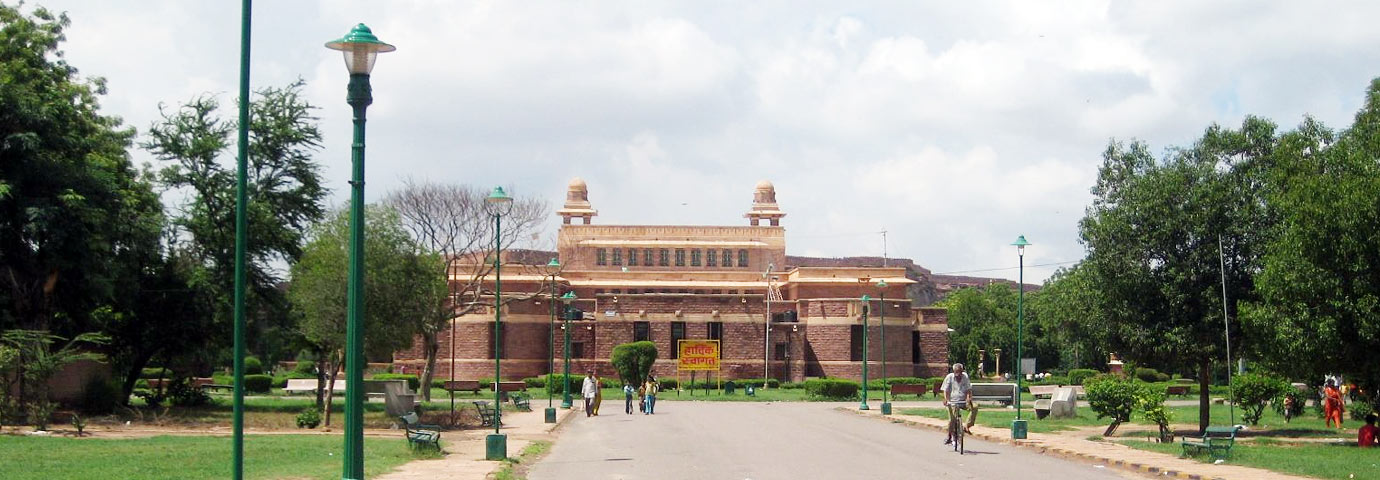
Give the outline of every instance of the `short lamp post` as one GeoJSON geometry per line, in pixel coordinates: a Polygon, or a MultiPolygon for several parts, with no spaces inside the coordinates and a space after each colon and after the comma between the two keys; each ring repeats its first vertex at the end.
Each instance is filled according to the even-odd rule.
{"type": "Polygon", "coordinates": [[[343,52],[344,61],[350,76],[347,92],[347,103],[352,106],[354,129],[353,136],[350,217],[349,265],[346,345],[344,357],[346,365],[346,388],[345,437],[342,478],[349,480],[364,479],[363,458],[363,369],[365,358],[363,353],[364,207],[365,129],[367,107],[372,103],[370,76],[377,54],[394,51],[395,47],[378,40],[365,24],[358,24],[345,37],[324,44],[327,48],[343,52]]]}
{"type": "Polygon", "coordinates": [[[881,413],[888,416],[892,411],[892,406],[888,399],[888,394],[889,386],[887,382],[888,375],[887,364],[885,332],[886,332],[886,322],[885,311],[886,302],[885,289],[889,286],[884,280],[880,280],[877,286],[879,290],[880,301],[879,308],[880,337],[882,362],[883,396],[883,402],[881,405],[881,413]]]}
{"type": "Polygon", "coordinates": [[[862,310],[862,372],[862,393],[859,408],[859,410],[865,411],[870,409],[868,402],[868,365],[869,351],[868,336],[868,314],[871,298],[867,295],[861,296],[862,310]]]}
{"type": "MultiPolygon", "coordinates": [[[[549,332],[548,347],[552,350],[552,354],[548,356],[548,384],[554,371],[554,332],[555,310],[556,296],[555,298],[556,286],[555,277],[559,273],[561,265],[556,258],[552,258],[544,267],[544,271],[550,278],[548,297],[548,303],[550,312],[548,334],[549,332]]],[[[556,410],[553,405],[553,393],[552,389],[548,387],[548,406],[545,411],[545,423],[556,423],[556,410]]]]}
{"type": "Polygon", "coordinates": [[[570,321],[573,316],[572,304],[577,298],[574,292],[570,291],[561,296],[560,298],[565,307],[564,324],[563,328],[564,338],[563,358],[564,356],[563,397],[561,408],[566,409],[571,409],[573,405],[571,394],[570,374],[571,350],[571,338],[570,321]]]}
{"type": "Polygon", "coordinates": [[[1013,439],[1027,439],[1027,421],[1021,418],[1021,387],[1024,371],[1021,364],[1022,358],[1023,308],[1023,260],[1024,248],[1030,244],[1021,234],[1016,241],[1010,244],[1017,247],[1019,259],[1018,308],[1018,324],[1017,333],[1018,337],[1016,361],[1016,367],[1013,373],[1016,378],[1017,388],[1015,401],[1016,405],[1016,419],[1012,422],[1011,434],[1013,439]]]}
{"type": "Polygon", "coordinates": [[[493,334],[495,366],[494,383],[494,410],[495,414],[494,433],[486,436],[486,460],[506,460],[506,435],[500,433],[501,417],[501,364],[502,352],[501,307],[502,303],[501,286],[501,217],[512,210],[512,198],[500,187],[495,187],[486,200],[486,208],[494,219],[494,258],[493,256],[495,278],[494,287],[494,329],[493,334]]]}

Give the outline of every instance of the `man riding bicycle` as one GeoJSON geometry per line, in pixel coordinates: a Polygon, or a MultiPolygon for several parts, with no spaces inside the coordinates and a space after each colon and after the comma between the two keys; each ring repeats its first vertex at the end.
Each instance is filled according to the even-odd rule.
{"type": "MultiPolygon", "coordinates": [[[[945,405],[948,411],[951,426],[957,419],[961,424],[962,416],[962,410],[969,410],[968,422],[962,426],[965,433],[971,434],[970,428],[974,424],[977,414],[977,409],[972,400],[971,383],[964,370],[964,366],[960,363],[955,363],[952,367],[952,372],[944,378],[941,389],[944,393],[945,405]]],[[[944,444],[947,445],[953,442],[956,433],[950,430],[944,444]]]]}

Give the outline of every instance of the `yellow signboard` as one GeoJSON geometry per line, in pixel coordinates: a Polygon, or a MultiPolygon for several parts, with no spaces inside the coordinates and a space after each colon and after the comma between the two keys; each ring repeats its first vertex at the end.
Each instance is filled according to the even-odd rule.
{"type": "Polygon", "coordinates": [[[680,340],[678,347],[678,369],[682,371],[720,371],[720,340],[680,340]]]}

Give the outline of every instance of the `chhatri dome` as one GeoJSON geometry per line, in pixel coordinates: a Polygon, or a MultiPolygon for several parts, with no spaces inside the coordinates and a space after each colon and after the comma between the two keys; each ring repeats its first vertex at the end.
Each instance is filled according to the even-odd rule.
{"type": "Polygon", "coordinates": [[[558,215],[562,217],[563,224],[571,224],[572,218],[581,218],[583,224],[590,224],[591,220],[598,212],[592,208],[591,204],[588,200],[588,192],[586,182],[579,177],[575,177],[568,184],[567,198],[563,208],[557,211],[558,215]]]}
{"type": "Polygon", "coordinates": [[[779,219],[787,215],[779,209],[776,201],[774,185],[765,179],[757,183],[755,187],[752,208],[744,217],[750,219],[753,226],[758,226],[762,220],[767,220],[771,226],[779,226],[779,219]]]}

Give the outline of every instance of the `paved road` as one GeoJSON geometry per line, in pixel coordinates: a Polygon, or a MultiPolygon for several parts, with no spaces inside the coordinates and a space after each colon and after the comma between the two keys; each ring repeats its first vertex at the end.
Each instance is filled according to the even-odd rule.
{"type": "Polygon", "coordinates": [[[834,479],[912,479],[917,478],[984,479],[994,478],[1067,480],[1128,478],[1129,474],[1064,460],[1005,445],[972,440],[967,443],[968,454],[961,456],[942,444],[942,432],[894,424],[832,409],[837,405],[816,403],[759,403],[658,401],[656,416],[622,414],[616,401],[602,416],[590,418],[579,415],[569,421],[551,453],[529,471],[530,480],[693,479],[757,480],[834,479]]]}

